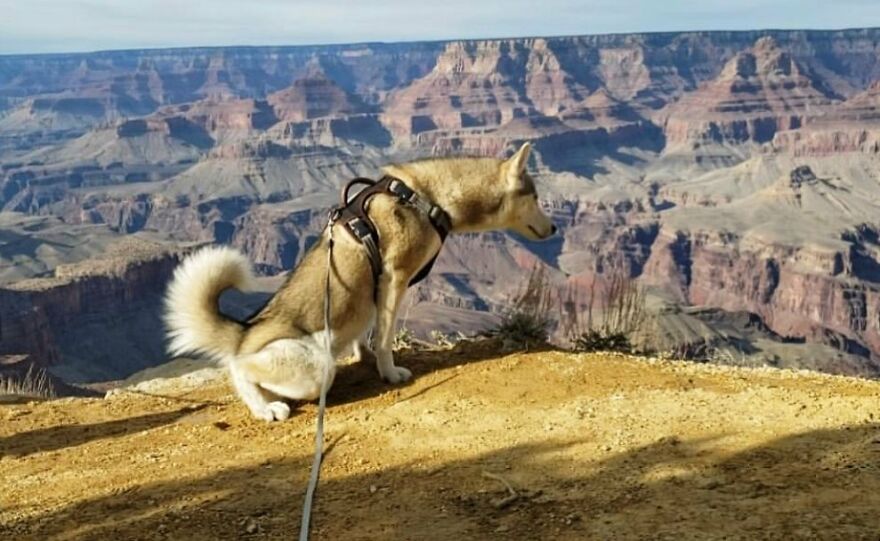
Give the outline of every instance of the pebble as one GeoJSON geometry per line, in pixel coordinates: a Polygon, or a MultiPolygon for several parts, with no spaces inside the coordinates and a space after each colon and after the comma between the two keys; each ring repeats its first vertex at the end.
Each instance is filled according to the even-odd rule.
{"type": "Polygon", "coordinates": [[[719,480],[714,478],[710,478],[704,480],[697,485],[698,488],[706,490],[713,490],[719,488],[723,483],[719,480]]]}

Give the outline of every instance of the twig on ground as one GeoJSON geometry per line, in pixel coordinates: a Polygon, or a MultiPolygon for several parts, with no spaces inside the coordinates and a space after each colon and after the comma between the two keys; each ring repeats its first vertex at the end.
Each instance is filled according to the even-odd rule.
{"type": "Polygon", "coordinates": [[[483,477],[498,481],[503,484],[509,493],[506,497],[494,500],[493,500],[492,505],[497,509],[503,509],[519,499],[520,495],[512,486],[508,481],[501,476],[487,471],[482,472],[483,477]]]}

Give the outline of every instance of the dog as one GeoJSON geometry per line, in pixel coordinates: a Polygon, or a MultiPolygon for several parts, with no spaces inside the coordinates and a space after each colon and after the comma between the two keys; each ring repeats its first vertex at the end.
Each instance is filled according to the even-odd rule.
{"type": "MultiPolygon", "coordinates": [[[[192,254],[176,268],[165,299],[165,318],[171,354],[195,353],[213,357],[227,366],[234,389],[255,417],[269,421],[287,419],[292,411],[285,400],[314,400],[320,395],[324,367],[329,367],[330,383],[335,374],[335,359],[352,348],[358,360],[375,359],[379,374],[386,382],[397,383],[411,379],[411,371],[395,364],[392,349],[398,308],[410,281],[439,251],[443,243],[424,211],[402,203],[389,193],[373,196],[367,211],[379,234],[382,270],[374,293],[372,268],[363,246],[338,223],[331,225],[334,242],[330,282],[330,305],[331,351],[325,350],[324,297],[329,239],[327,229],[266,305],[246,322],[238,322],[219,313],[218,298],[225,289],[252,290],[254,279],[250,264],[242,254],[227,247],[208,247],[192,254]],[[375,352],[368,347],[367,334],[375,328],[375,352]]],[[[421,197],[444,209],[450,219],[452,233],[511,230],[531,240],[543,240],[556,233],[556,228],[540,207],[535,183],[526,170],[531,148],[527,142],[508,160],[485,158],[447,158],[422,160],[384,167],[385,173],[401,180],[421,197]]]]}

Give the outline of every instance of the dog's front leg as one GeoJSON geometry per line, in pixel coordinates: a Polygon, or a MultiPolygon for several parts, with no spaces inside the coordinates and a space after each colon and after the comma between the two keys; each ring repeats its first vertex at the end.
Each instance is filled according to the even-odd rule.
{"type": "Polygon", "coordinates": [[[406,290],[407,282],[389,271],[383,274],[380,280],[377,301],[376,328],[376,351],[377,367],[381,377],[392,384],[406,381],[411,378],[411,372],[403,367],[395,366],[393,356],[393,347],[397,310],[406,290]]]}

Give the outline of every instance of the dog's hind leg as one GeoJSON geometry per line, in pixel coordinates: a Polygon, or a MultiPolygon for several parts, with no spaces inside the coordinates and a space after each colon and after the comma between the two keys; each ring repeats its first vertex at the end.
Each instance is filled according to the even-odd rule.
{"type": "Polygon", "coordinates": [[[254,382],[247,370],[240,362],[254,356],[250,355],[242,358],[232,360],[228,365],[232,383],[239,396],[255,417],[268,421],[287,419],[290,415],[290,407],[283,402],[275,400],[276,396],[266,391],[254,382]]]}
{"type": "Polygon", "coordinates": [[[242,397],[258,417],[270,420],[266,414],[259,413],[267,407],[278,421],[290,416],[290,406],[276,398],[281,397],[296,400],[313,400],[319,397],[323,373],[324,363],[330,363],[328,376],[331,384],[335,376],[335,366],[322,347],[318,345],[313,336],[297,339],[283,339],[270,343],[259,352],[236,359],[236,369],[244,375],[244,393],[240,390],[242,397]],[[258,394],[266,402],[264,406],[257,402],[255,408],[247,401],[252,399],[258,394]],[[267,396],[273,397],[276,401],[265,400],[267,396]]]}
{"type": "Polygon", "coordinates": [[[376,353],[371,349],[367,343],[361,339],[358,340],[353,343],[353,353],[357,362],[376,362],[376,353]]]}
{"type": "MultiPolygon", "coordinates": [[[[314,400],[319,397],[320,389],[320,381],[294,381],[282,383],[262,383],[261,387],[279,396],[294,400],[314,400]]],[[[331,385],[332,383],[332,375],[331,377],[331,385]]]]}

